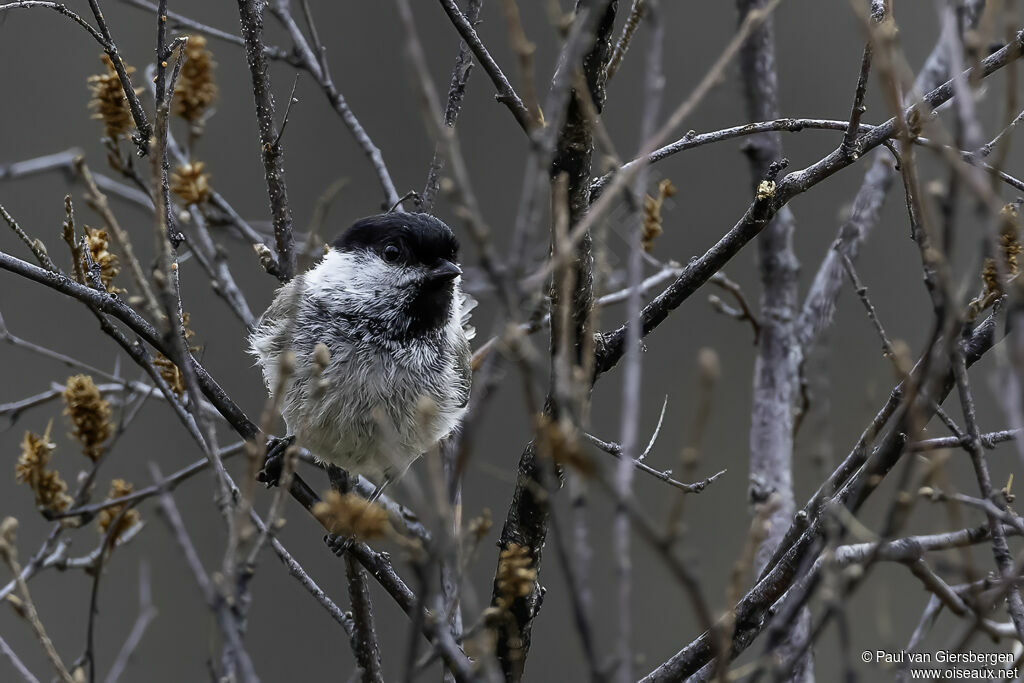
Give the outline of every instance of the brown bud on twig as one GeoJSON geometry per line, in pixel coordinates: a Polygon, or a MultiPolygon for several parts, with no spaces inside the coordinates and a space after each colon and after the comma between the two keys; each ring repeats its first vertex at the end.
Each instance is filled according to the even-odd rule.
{"type": "Polygon", "coordinates": [[[187,163],[177,168],[172,174],[170,180],[170,190],[188,205],[204,203],[210,198],[211,190],[209,181],[210,175],[204,172],[205,162],[196,161],[191,163],[187,163]]]}
{"type": "Polygon", "coordinates": [[[542,455],[550,458],[559,465],[570,467],[585,476],[591,476],[595,471],[595,466],[591,458],[580,445],[579,439],[572,425],[559,423],[546,415],[541,414],[537,419],[538,444],[542,455]]]}
{"type": "Polygon", "coordinates": [[[497,604],[500,609],[507,609],[513,603],[514,599],[524,597],[530,594],[537,579],[537,571],[533,564],[531,554],[528,548],[511,542],[506,548],[501,551],[495,581],[499,594],[497,604]]]}
{"type": "Polygon", "coordinates": [[[313,514],[329,533],[366,540],[389,536],[394,533],[386,509],[377,503],[372,503],[354,493],[341,494],[336,491],[327,492],[322,501],[313,506],[313,514]]]}
{"type": "MultiPolygon", "coordinates": [[[[172,391],[180,398],[185,394],[185,388],[183,376],[176,364],[161,353],[157,353],[152,363],[172,391]]],[[[195,333],[189,326],[190,314],[185,311],[182,316],[185,339],[189,342],[195,333]]],[[[200,346],[190,345],[188,351],[194,353],[200,350],[200,346]]]]}
{"type": "Polygon", "coordinates": [[[217,96],[218,90],[213,74],[216,63],[214,62],[205,37],[200,35],[189,36],[185,51],[186,59],[175,87],[173,102],[174,113],[188,121],[195,126],[201,123],[204,115],[217,96]]]}
{"type": "MultiPolygon", "coordinates": [[[[112,286],[113,279],[120,273],[119,261],[116,255],[109,250],[109,235],[104,229],[94,229],[84,225],[86,243],[92,263],[99,267],[100,271],[99,276],[102,283],[108,292],[124,291],[112,286]]],[[[83,270],[88,268],[83,255],[83,270]]]]}
{"type": "Polygon", "coordinates": [[[669,179],[664,179],[657,185],[657,192],[655,196],[645,195],[643,211],[643,224],[641,241],[642,247],[646,252],[652,251],[654,240],[663,233],[662,220],[662,207],[665,199],[671,197],[678,191],[669,179]]]}
{"type": "Polygon", "coordinates": [[[67,486],[56,470],[46,469],[50,457],[56,446],[50,439],[50,425],[42,436],[26,431],[21,444],[21,454],[16,464],[15,471],[17,481],[28,485],[35,495],[36,506],[48,511],[61,512],[67,509],[72,499],[66,494],[67,486]]]}
{"type": "MultiPolygon", "coordinates": [[[[92,98],[89,105],[94,111],[93,118],[104,121],[106,137],[112,140],[116,140],[120,137],[128,134],[133,123],[132,115],[119,78],[109,57],[104,53],[101,58],[108,72],[102,74],[92,75],[87,79],[92,98]]],[[[132,67],[127,67],[126,70],[129,75],[136,70],[132,67]]],[[[142,93],[142,89],[136,89],[136,94],[142,93]]]]}
{"type": "MultiPolygon", "coordinates": [[[[112,546],[128,530],[140,523],[141,519],[139,513],[134,509],[129,509],[122,516],[121,513],[125,506],[121,504],[102,509],[97,516],[97,525],[99,532],[105,534],[112,523],[120,517],[117,522],[117,526],[111,538],[112,546]]],[[[114,499],[126,496],[133,492],[133,486],[128,482],[122,479],[114,479],[111,484],[107,499],[114,499]]]]}
{"type": "Polygon", "coordinates": [[[99,459],[103,451],[103,445],[112,433],[111,415],[112,411],[109,403],[102,396],[91,377],[87,375],[75,375],[68,378],[63,395],[65,406],[64,413],[70,418],[73,428],[72,435],[82,444],[84,454],[94,462],[99,459]]]}

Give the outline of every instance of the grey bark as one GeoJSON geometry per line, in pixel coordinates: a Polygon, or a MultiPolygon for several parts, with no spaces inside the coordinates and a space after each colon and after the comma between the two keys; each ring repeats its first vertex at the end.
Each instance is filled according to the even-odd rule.
{"type": "MultiPolygon", "coordinates": [[[[792,473],[794,434],[794,409],[799,391],[801,351],[796,334],[799,265],[792,247],[794,219],[789,207],[783,207],[765,229],[759,240],[758,249],[762,285],[761,320],[762,329],[755,366],[750,438],[750,503],[752,507],[774,496],[778,501],[769,519],[771,528],[755,557],[755,574],[763,569],[783,537],[795,510],[792,473]]],[[[740,68],[749,120],[776,119],[779,114],[773,19],[769,19],[747,39],[740,53],[740,68]]],[[[744,147],[755,187],[765,176],[770,165],[782,158],[781,133],[771,132],[750,137],[744,147]]],[[[778,654],[788,662],[794,645],[806,639],[810,614],[805,610],[795,620],[788,638],[781,645],[778,654]]],[[[813,682],[813,657],[807,653],[795,668],[791,681],[813,682]]],[[[748,12],[767,4],[763,0],[736,0],[741,22],[748,12]]]]}

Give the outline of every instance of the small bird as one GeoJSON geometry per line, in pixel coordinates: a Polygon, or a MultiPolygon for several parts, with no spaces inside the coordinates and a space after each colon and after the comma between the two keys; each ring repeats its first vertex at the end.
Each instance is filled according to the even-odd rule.
{"type": "Polygon", "coordinates": [[[468,314],[476,302],[462,293],[457,238],[445,223],[429,214],[393,212],[360,219],[334,241],[319,264],[282,286],[250,335],[251,353],[255,354],[269,392],[280,402],[288,433],[320,460],[376,482],[378,489],[403,474],[416,459],[456,429],[468,406],[471,378],[468,314]],[[294,368],[282,380],[281,373],[287,353],[293,352],[294,368]]]}

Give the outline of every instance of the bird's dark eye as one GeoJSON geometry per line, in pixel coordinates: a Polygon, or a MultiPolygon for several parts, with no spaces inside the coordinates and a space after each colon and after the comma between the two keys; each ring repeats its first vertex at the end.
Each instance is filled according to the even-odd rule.
{"type": "Polygon", "coordinates": [[[382,255],[385,261],[392,263],[398,260],[401,254],[401,250],[396,245],[390,244],[385,246],[382,252],[382,255]]]}

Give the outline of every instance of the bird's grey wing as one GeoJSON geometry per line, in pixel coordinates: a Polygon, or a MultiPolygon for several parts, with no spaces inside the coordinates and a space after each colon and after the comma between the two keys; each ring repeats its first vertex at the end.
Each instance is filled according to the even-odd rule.
{"type": "Polygon", "coordinates": [[[263,370],[264,380],[270,390],[276,382],[278,360],[283,352],[292,347],[295,324],[294,318],[297,312],[303,290],[303,276],[301,274],[278,289],[272,302],[258,320],[249,338],[250,344],[250,351],[257,359],[263,370]]]}
{"type": "Polygon", "coordinates": [[[472,354],[469,342],[475,337],[475,328],[470,324],[471,314],[479,303],[475,298],[459,289],[457,301],[459,306],[460,316],[460,324],[464,332],[455,349],[456,357],[455,367],[459,378],[459,385],[457,391],[458,407],[463,408],[468,405],[472,376],[472,367],[471,362],[472,354]]]}

